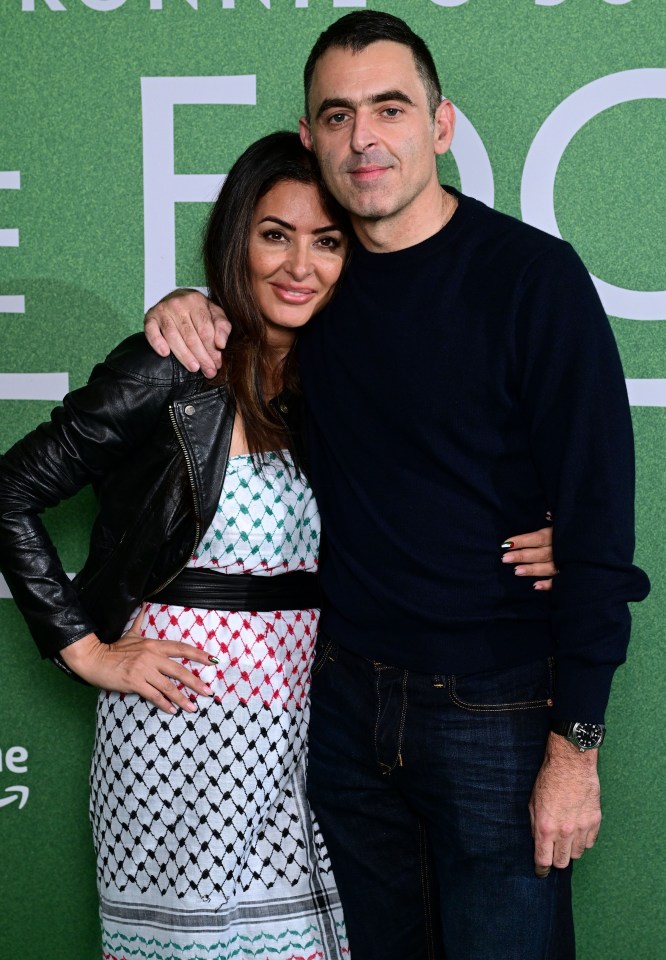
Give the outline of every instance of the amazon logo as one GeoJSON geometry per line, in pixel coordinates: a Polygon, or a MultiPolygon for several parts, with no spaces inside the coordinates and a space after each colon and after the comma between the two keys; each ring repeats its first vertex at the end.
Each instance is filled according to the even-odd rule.
{"type": "MultiPolygon", "coordinates": [[[[5,771],[16,774],[22,774],[27,773],[28,752],[26,748],[18,746],[8,747],[4,752],[0,749],[0,773],[5,771]]],[[[5,788],[0,787],[0,808],[6,807],[17,802],[19,811],[26,805],[29,795],[29,787],[22,785],[12,785],[5,788]]]]}

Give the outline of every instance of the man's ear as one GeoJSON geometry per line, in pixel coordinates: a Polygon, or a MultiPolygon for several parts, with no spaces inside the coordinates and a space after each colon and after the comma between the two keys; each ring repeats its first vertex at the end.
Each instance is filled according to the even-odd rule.
{"type": "Polygon", "coordinates": [[[306,117],[301,117],[299,121],[299,130],[300,138],[303,144],[308,150],[312,151],[314,150],[313,141],[311,133],[310,124],[306,117]]]}
{"type": "Polygon", "coordinates": [[[453,137],[455,126],[455,110],[453,105],[450,100],[444,98],[440,103],[435,113],[434,122],[434,145],[435,153],[439,155],[446,153],[450,148],[453,137]]]}

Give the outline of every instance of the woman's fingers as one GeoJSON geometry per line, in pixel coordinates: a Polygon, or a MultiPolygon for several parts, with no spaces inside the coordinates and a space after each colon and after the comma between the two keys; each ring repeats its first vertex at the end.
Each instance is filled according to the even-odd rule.
{"type": "Polygon", "coordinates": [[[514,567],[514,573],[516,576],[539,577],[550,577],[557,574],[557,570],[553,563],[535,563],[522,564],[514,567]]]}
{"type": "Polygon", "coordinates": [[[552,579],[548,579],[544,580],[540,580],[536,581],[533,585],[533,589],[539,591],[551,591],[552,589],[553,583],[552,579]]]}
{"type": "Polygon", "coordinates": [[[214,694],[211,688],[191,671],[170,659],[165,659],[159,667],[159,672],[165,677],[201,695],[210,697],[214,694]]]}
{"type": "Polygon", "coordinates": [[[553,528],[549,526],[532,532],[510,536],[501,546],[505,549],[517,549],[526,547],[531,548],[544,548],[548,550],[552,550],[552,538],[553,528]]]}
{"type": "MultiPolygon", "coordinates": [[[[518,576],[545,577],[551,577],[556,575],[558,571],[553,561],[552,544],[552,527],[546,527],[536,531],[510,537],[502,544],[502,548],[505,552],[502,556],[502,563],[514,566],[514,573],[518,576]]],[[[536,589],[551,589],[542,585],[536,589]]]]}

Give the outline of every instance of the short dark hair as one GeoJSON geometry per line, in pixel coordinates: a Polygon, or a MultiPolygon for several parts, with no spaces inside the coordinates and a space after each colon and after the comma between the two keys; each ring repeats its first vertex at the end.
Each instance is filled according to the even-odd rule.
{"type": "Polygon", "coordinates": [[[329,48],[338,47],[358,53],[364,50],[373,43],[380,41],[390,41],[407,46],[411,51],[417,71],[425,87],[430,111],[434,115],[442,95],[441,84],[433,58],[425,42],[401,19],[390,14],[378,11],[363,10],[350,13],[331,24],[319,37],[312,48],[304,69],[305,116],[310,117],[309,98],[316,63],[329,48]]]}
{"type": "MultiPolygon", "coordinates": [[[[234,163],[211,210],[204,233],[202,251],[206,280],[211,300],[223,307],[233,327],[226,347],[224,369],[210,385],[226,384],[243,419],[245,436],[252,453],[289,446],[289,438],[284,436],[283,426],[265,400],[269,362],[266,340],[266,325],[253,293],[249,270],[249,240],[252,221],[257,204],[273,187],[282,182],[312,184],[318,189],[324,207],[342,231],[351,232],[347,215],[326,190],[314,154],[305,148],[297,133],[280,131],[266,136],[252,144],[234,163]]],[[[297,389],[298,381],[293,348],[280,371],[282,382],[276,386],[297,389]]]]}

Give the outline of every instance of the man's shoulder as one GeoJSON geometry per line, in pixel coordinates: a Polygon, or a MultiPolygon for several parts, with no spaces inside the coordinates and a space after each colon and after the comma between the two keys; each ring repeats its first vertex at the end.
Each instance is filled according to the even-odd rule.
{"type": "Polygon", "coordinates": [[[565,241],[521,220],[514,216],[491,207],[472,197],[460,195],[463,207],[467,213],[467,221],[471,234],[481,243],[496,244],[498,251],[508,252],[518,259],[532,260],[544,255],[556,258],[569,259],[573,253],[571,246],[565,241]]]}

